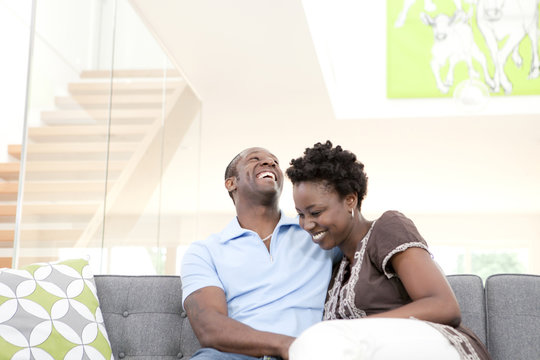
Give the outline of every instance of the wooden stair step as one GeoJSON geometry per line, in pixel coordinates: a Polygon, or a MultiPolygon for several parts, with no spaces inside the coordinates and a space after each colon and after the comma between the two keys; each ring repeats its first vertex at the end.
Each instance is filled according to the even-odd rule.
{"type": "MultiPolygon", "coordinates": [[[[104,108],[108,109],[111,104],[111,98],[107,95],[80,95],[76,96],[59,96],[55,97],[55,105],[59,108],[65,109],[82,108],[104,108]]],[[[144,95],[135,94],[131,95],[115,95],[112,99],[112,108],[162,108],[164,101],[164,97],[160,94],[148,94],[144,95]]]]}
{"type": "Polygon", "coordinates": [[[103,193],[105,190],[105,185],[103,181],[69,181],[55,182],[51,181],[37,182],[28,181],[25,185],[24,189],[25,193],[65,193],[94,192],[103,193]]]}
{"type": "Polygon", "coordinates": [[[14,230],[0,230],[0,243],[12,243],[14,239],[14,234],[15,234],[14,230]]]}
{"type": "Polygon", "coordinates": [[[105,194],[113,185],[113,181],[109,181],[106,185],[104,180],[97,180],[93,181],[26,181],[24,188],[24,200],[28,202],[45,202],[49,201],[66,202],[81,201],[85,202],[90,201],[103,201],[105,194]]]}
{"type": "Polygon", "coordinates": [[[5,257],[0,257],[0,268],[11,268],[12,264],[12,259],[10,256],[9,258],[5,257]]]}
{"type": "MultiPolygon", "coordinates": [[[[103,180],[87,181],[30,181],[26,181],[23,189],[25,201],[93,201],[102,200],[106,191],[111,188],[113,184],[112,180],[108,181],[107,187],[103,180]]],[[[18,193],[18,182],[0,182],[0,201],[16,202],[18,193]]]]}
{"type": "Polygon", "coordinates": [[[0,201],[16,201],[18,192],[18,182],[0,182],[0,201]]]}
{"type": "MultiPolygon", "coordinates": [[[[131,153],[135,151],[139,144],[137,143],[112,142],[107,146],[106,142],[93,143],[53,143],[31,144],[27,144],[27,158],[30,162],[34,159],[46,159],[48,155],[57,156],[59,155],[63,158],[68,158],[68,155],[72,155],[71,158],[76,155],[85,154],[96,155],[103,155],[107,153],[131,153]]],[[[21,159],[22,145],[18,144],[8,145],[8,154],[16,158],[21,159]]],[[[103,162],[106,158],[102,158],[103,162]]]]}
{"type": "MultiPolygon", "coordinates": [[[[21,215],[24,222],[23,226],[39,226],[40,224],[59,223],[64,223],[83,224],[88,222],[100,209],[104,201],[82,202],[75,202],[71,201],[61,202],[31,202],[27,201],[22,204],[22,210],[21,215]]],[[[12,223],[15,216],[15,210],[7,208],[4,212],[6,214],[4,218],[0,217],[0,222],[12,223]]]]}
{"type": "Polygon", "coordinates": [[[114,125],[109,126],[101,125],[74,125],[34,127],[28,129],[28,136],[35,141],[46,142],[58,142],[70,140],[71,141],[76,140],[90,142],[97,140],[102,140],[110,138],[116,140],[122,139],[125,140],[138,140],[143,137],[149,128],[148,125],[114,125]]]}
{"type": "Polygon", "coordinates": [[[108,79],[113,78],[161,78],[165,74],[167,78],[173,78],[181,76],[178,70],[174,69],[166,69],[168,70],[160,69],[116,69],[114,70],[86,70],[81,72],[80,78],[86,79],[89,78],[104,78],[108,79]]]}
{"type": "MultiPolygon", "coordinates": [[[[28,221],[28,217],[33,216],[53,216],[58,215],[66,217],[65,218],[83,215],[88,216],[92,215],[99,209],[100,202],[93,202],[89,203],[27,203],[22,205],[23,215],[28,221]]],[[[17,205],[15,204],[0,204],[0,217],[16,217],[17,205]]]]}
{"type": "Polygon", "coordinates": [[[63,110],[45,111],[41,112],[41,121],[49,125],[86,124],[96,124],[106,123],[109,119],[114,124],[148,124],[162,116],[162,109],[117,109],[115,108],[110,111],[106,109],[71,110],[63,110]]]}
{"type": "MultiPolygon", "coordinates": [[[[25,179],[26,181],[47,180],[55,179],[60,180],[87,179],[91,178],[102,179],[106,174],[109,178],[115,177],[124,169],[128,162],[124,161],[111,161],[107,162],[103,161],[27,161],[25,179]]],[[[0,178],[7,180],[18,180],[20,169],[20,163],[0,163],[0,178]]],[[[0,192],[2,192],[2,187],[0,187],[0,192]]]]}
{"type": "MultiPolygon", "coordinates": [[[[67,241],[73,243],[79,238],[83,231],[83,229],[22,229],[20,237],[21,242],[32,241],[36,240],[40,242],[65,242],[67,241]]],[[[8,244],[13,243],[15,235],[15,230],[0,230],[0,243],[8,244]]]]}
{"type": "MultiPolygon", "coordinates": [[[[22,210],[23,208],[23,216],[40,215],[93,215],[99,207],[100,202],[90,202],[88,203],[23,203],[22,210]]],[[[5,211],[14,211],[9,208],[5,211]]]]}
{"type": "Polygon", "coordinates": [[[11,217],[12,216],[14,217],[16,214],[16,204],[0,204],[0,217],[2,216],[6,217],[5,216],[11,217]]]}
{"type": "Polygon", "coordinates": [[[111,161],[107,162],[103,161],[27,161],[25,177],[25,181],[56,180],[89,180],[93,179],[97,180],[104,179],[106,175],[110,178],[116,178],[125,167],[127,163],[126,161],[111,161]]]}
{"type": "Polygon", "coordinates": [[[20,163],[18,162],[9,162],[5,163],[0,163],[0,177],[1,179],[10,180],[17,180],[19,177],[20,167],[20,163]]]}
{"type": "Polygon", "coordinates": [[[69,93],[74,95],[87,94],[108,94],[112,92],[114,94],[137,94],[142,93],[146,94],[151,93],[162,93],[165,88],[167,92],[169,92],[174,90],[184,83],[180,80],[169,80],[164,83],[163,81],[138,81],[120,82],[116,81],[112,83],[112,90],[110,81],[100,82],[77,82],[68,84],[69,93]]]}
{"type": "Polygon", "coordinates": [[[119,161],[113,161],[109,162],[101,161],[28,161],[26,165],[26,171],[29,172],[71,172],[76,171],[76,172],[99,171],[112,170],[116,171],[121,170],[126,166],[127,162],[119,161]]]}

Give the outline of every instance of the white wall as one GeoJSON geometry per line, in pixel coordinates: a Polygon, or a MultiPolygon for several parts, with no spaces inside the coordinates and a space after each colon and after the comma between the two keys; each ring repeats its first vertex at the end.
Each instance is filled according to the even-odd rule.
{"type": "Polygon", "coordinates": [[[26,90],[26,80],[29,45],[29,26],[31,14],[31,0],[0,0],[0,46],[3,54],[0,58],[0,101],[2,105],[0,109],[0,162],[5,162],[9,160],[7,152],[7,144],[14,144],[21,143],[23,135],[24,109],[26,90]]]}
{"type": "MultiPolygon", "coordinates": [[[[437,117],[392,113],[387,102],[374,107],[369,96],[356,97],[355,108],[369,110],[362,116],[338,119],[332,105],[308,22],[300,0],[251,1],[241,0],[216,2],[211,0],[162,0],[157,7],[152,0],[131,0],[169,53],[175,65],[182,69],[203,101],[201,150],[201,214],[199,238],[218,231],[235,212],[223,185],[223,171],[229,160],[246,146],[265,146],[279,157],[284,168],[308,146],[329,139],[356,153],[366,165],[370,183],[364,209],[368,218],[375,218],[387,209],[401,210],[418,222],[420,230],[432,245],[466,245],[468,249],[505,249],[515,247],[529,247],[531,256],[529,271],[540,272],[538,242],[540,211],[540,161],[540,119],[537,102],[524,103],[530,114],[453,116],[450,112],[437,117]],[[524,227],[528,230],[511,236],[506,228],[524,227]],[[498,222],[507,218],[503,240],[498,222]]],[[[286,212],[294,213],[290,186],[287,182],[281,204],[286,212]]],[[[363,83],[384,85],[384,76],[359,80],[363,83]]],[[[370,61],[385,62],[384,54],[370,54],[370,61]]],[[[384,17],[366,17],[373,22],[384,22],[384,17]]],[[[426,102],[419,100],[414,106],[422,109],[426,102]]]]}
{"type": "MultiPolygon", "coordinates": [[[[267,147],[281,159],[283,168],[307,146],[329,139],[355,152],[365,164],[370,178],[370,187],[364,208],[371,219],[387,209],[398,209],[416,219],[429,236],[428,241],[472,243],[482,238],[479,246],[510,246],[519,241],[524,244],[539,243],[540,193],[540,118],[539,114],[499,116],[385,118],[367,117],[344,120],[336,119],[300,0],[282,0],[264,1],[242,0],[217,2],[212,0],[161,0],[158,6],[154,0],[134,0],[152,31],[201,97],[203,104],[201,136],[200,204],[201,218],[199,236],[203,237],[219,229],[230,217],[234,210],[223,186],[223,171],[229,160],[243,148],[254,145],[267,147]],[[507,218],[509,229],[521,227],[520,213],[527,217],[527,231],[501,240],[499,221],[507,218]]],[[[131,31],[129,24],[120,31],[127,39],[118,59],[142,64],[135,51],[141,49],[133,39],[145,32],[131,31]]],[[[293,213],[290,185],[286,184],[282,205],[286,211],[293,213]]],[[[540,264],[538,248],[533,263],[540,264]]],[[[361,106],[370,99],[358,99],[361,106]]],[[[199,169],[181,169],[192,172],[199,169]]],[[[533,271],[540,272],[537,264],[533,271]]]]}

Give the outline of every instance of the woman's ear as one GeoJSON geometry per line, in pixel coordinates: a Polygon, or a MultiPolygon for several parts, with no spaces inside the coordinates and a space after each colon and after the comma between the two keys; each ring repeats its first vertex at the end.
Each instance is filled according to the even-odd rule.
{"type": "Polygon", "coordinates": [[[356,193],[352,193],[345,196],[345,202],[350,212],[354,209],[357,208],[358,201],[358,197],[356,193]]]}

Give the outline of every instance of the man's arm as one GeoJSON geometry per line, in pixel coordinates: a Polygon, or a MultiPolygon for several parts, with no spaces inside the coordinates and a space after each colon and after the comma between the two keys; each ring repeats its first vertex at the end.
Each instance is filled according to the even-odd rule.
{"type": "Polygon", "coordinates": [[[185,299],[184,306],[193,329],[202,347],[211,347],[221,351],[243,354],[258,357],[265,355],[274,356],[281,356],[284,360],[288,359],[288,349],[294,338],[289,336],[268,332],[259,331],[228,317],[226,298],[223,290],[218,287],[208,286],[195,291],[185,299]]]}

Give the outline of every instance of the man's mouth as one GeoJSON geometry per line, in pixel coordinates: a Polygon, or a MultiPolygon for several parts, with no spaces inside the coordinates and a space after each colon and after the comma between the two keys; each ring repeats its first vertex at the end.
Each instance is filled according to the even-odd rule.
{"type": "Polygon", "coordinates": [[[268,178],[269,178],[275,181],[276,180],[276,176],[272,172],[266,171],[264,171],[256,175],[257,179],[268,178]]]}

